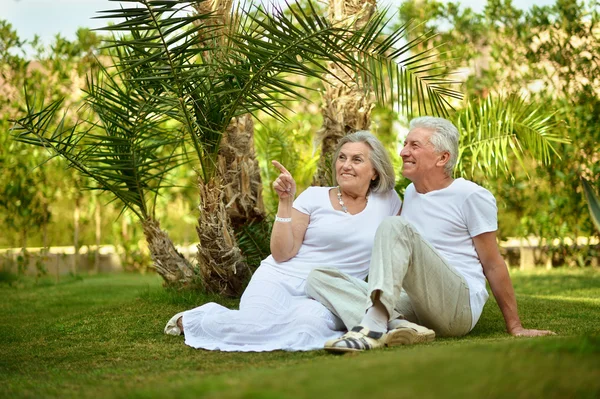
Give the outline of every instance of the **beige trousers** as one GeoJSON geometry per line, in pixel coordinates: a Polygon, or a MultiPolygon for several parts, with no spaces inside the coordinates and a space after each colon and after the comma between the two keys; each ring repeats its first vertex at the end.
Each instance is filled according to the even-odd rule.
{"type": "Polygon", "coordinates": [[[316,268],[309,274],[305,288],[307,295],[319,301],[340,318],[349,330],[359,324],[367,309],[372,306],[374,298],[378,297],[390,315],[390,319],[403,318],[432,329],[440,336],[462,336],[470,331],[472,322],[469,292],[465,279],[439,255],[437,251],[408,223],[401,217],[389,217],[380,225],[377,231],[371,259],[368,283],[345,274],[334,268],[316,268]]]}

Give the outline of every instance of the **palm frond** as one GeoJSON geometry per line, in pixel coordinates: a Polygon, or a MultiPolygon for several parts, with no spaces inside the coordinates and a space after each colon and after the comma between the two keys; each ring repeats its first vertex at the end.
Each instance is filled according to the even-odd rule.
{"type": "Polygon", "coordinates": [[[554,147],[555,144],[566,143],[570,141],[560,134],[560,123],[555,119],[556,112],[546,111],[543,106],[528,102],[520,96],[515,94],[511,94],[507,96],[497,96],[491,95],[486,99],[480,102],[469,102],[464,110],[458,111],[454,118],[461,135],[461,142],[459,148],[459,159],[457,169],[462,172],[472,175],[476,169],[488,175],[496,174],[500,171],[507,175],[511,175],[509,164],[512,155],[516,158],[522,168],[526,171],[524,158],[527,154],[546,164],[550,163],[553,155],[559,156],[554,147]]]}
{"type": "Polygon", "coordinates": [[[261,261],[267,257],[270,253],[270,239],[272,226],[272,222],[266,220],[259,222],[254,222],[241,226],[235,233],[236,238],[238,245],[245,260],[249,267],[254,270],[260,265],[261,261]]]}
{"type": "MultiPolygon", "coordinates": [[[[245,62],[250,66],[245,84],[248,92],[255,93],[253,101],[247,101],[252,107],[258,103],[264,108],[270,106],[268,93],[272,91],[292,97],[296,95],[278,81],[271,82],[281,73],[321,78],[328,70],[324,61],[332,63],[342,71],[353,71],[355,79],[362,80],[366,89],[373,90],[380,101],[404,104],[404,109],[409,117],[414,113],[410,106],[414,100],[418,106],[420,114],[448,115],[449,98],[461,98],[461,94],[449,87],[459,82],[444,78],[439,66],[434,60],[433,49],[419,53],[414,51],[420,46],[424,47],[432,37],[425,35],[403,45],[407,27],[403,26],[390,34],[384,34],[389,22],[383,14],[376,14],[364,28],[354,29],[333,25],[324,17],[306,13],[300,7],[288,11],[289,15],[275,10],[272,14],[259,11],[248,16],[259,28],[247,35],[244,31],[231,38],[241,56],[238,64],[245,62]]],[[[246,107],[245,111],[252,112],[251,107],[246,107]]],[[[246,98],[242,97],[238,101],[242,102],[246,98]]]]}
{"type": "Polygon", "coordinates": [[[104,11],[105,16],[120,21],[104,29],[123,34],[111,40],[110,47],[131,49],[132,56],[122,61],[118,68],[124,72],[136,70],[131,79],[138,84],[161,85],[166,91],[160,95],[174,107],[168,112],[182,124],[183,130],[194,145],[206,181],[214,168],[213,155],[218,150],[221,135],[234,117],[259,110],[281,120],[286,119],[280,110],[295,99],[302,98],[302,89],[316,89],[293,83],[284,76],[298,75],[322,79],[328,69],[326,62],[339,66],[341,71],[350,71],[357,80],[364,80],[366,90],[372,89],[380,100],[404,105],[408,115],[413,113],[412,104],[414,99],[419,113],[446,115],[451,98],[459,98],[460,94],[449,87],[453,82],[442,77],[429,52],[415,53],[416,48],[425,44],[431,38],[424,36],[403,45],[407,27],[402,27],[391,34],[384,34],[389,22],[383,14],[378,14],[362,29],[352,29],[334,25],[323,16],[317,15],[313,6],[282,9],[274,6],[269,12],[250,3],[240,7],[229,17],[234,23],[226,27],[215,23],[213,13],[200,11],[192,15],[188,14],[194,1],[131,0],[127,3],[137,3],[138,7],[104,11]],[[387,75],[389,84],[384,84],[387,75]]]}
{"type": "Polygon", "coordinates": [[[585,195],[592,220],[598,232],[600,233],[600,199],[593,189],[591,184],[584,178],[582,176],[581,181],[584,188],[585,195]]]}
{"type": "Polygon", "coordinates": [[[88,76],[85,103],[90,111],[87,120],[81,120],[68,127],[64,116],[56,123],[57,116],[61,109],[60,100],[38,110],[31,105],[36,101],[27,95],[27,114],[16,122],[13,131],[16,140],[30,144],[45,147],[54,155],[66,159],[70,166],[99,184],[91,188],[110,192],[141,219],[153,216],[154,208],[148,201],[153,197],[155,201],[160,189],[170,186],[167,178],[173,169],[188,161],[181,149],[182,137],[172,133],[167,124],[169,111],[167,104],[160,100],[161,89],[144,86],[141,90],[123,75],[111,74],[105,67],[100,67],[98,77],[88,76]]]}

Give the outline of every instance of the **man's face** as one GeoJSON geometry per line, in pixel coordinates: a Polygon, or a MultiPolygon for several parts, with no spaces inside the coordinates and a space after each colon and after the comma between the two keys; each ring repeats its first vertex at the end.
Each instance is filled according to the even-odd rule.
{"type": "Polygon", "coordinates": [[[436,163],[441,159],[441,154],[436,152],[430,141],[432,130],[425,128],[415,128],[409,132],[405,140],[403,149],[400,152],[403,162],[402,175],[412,181],[417,183],[436,169],[436,163]]]}

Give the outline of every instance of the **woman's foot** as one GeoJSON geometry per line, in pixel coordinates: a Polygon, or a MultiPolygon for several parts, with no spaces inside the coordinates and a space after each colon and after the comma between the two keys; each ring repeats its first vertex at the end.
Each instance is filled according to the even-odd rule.
{"type": "Polygon", "coordinates": [[[165,334],[178,336],[183,334],[183,329],[182,320],[183,312],[180,312],[173,316],[167,323],[164,329],[165,334]]]}

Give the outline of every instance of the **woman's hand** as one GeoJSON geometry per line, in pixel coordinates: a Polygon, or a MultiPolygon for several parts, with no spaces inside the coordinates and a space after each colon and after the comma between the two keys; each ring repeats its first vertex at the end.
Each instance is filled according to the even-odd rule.
{"type": "Polygon", "coordinates": [[[281,164],[277,161],[273,160],[272,163],[275,167],[279,169],[280,174],[277,178],[273,183],[273,187],[279,197],[280,200],[289,198],[294,199],[296,190],[296,185],[295,181],[288,170],[281,164]]]}

